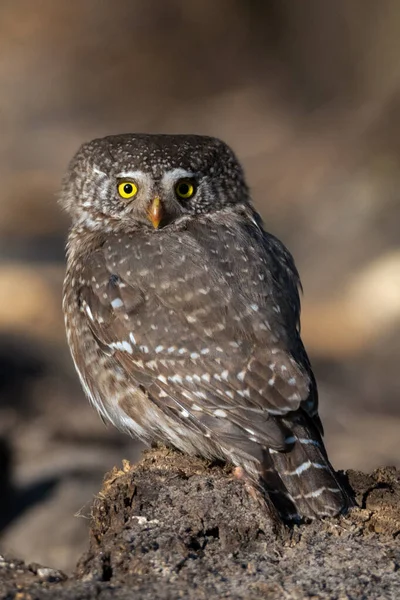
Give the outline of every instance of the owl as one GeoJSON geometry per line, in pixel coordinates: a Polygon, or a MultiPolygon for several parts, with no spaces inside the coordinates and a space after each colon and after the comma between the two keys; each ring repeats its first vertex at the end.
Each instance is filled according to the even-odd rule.
{"type": "Polygon", "coordinates": [[[351,502],[328,459],[322,439],[323,430],[318,414],[317,386],[300,335],[299,277],[292,256],[278,239],[265,231],[260,217],[254,209],[242,169],[232,150],[219,139],[203,136],[126,134],[102,138],[83,145],[71,162],[63,184],[60,202],[72,218],[67,247],[67,268],[62,297],[68,343],[83,389],[103,419],[146,443],[163,442],[189,454],[232,462],[250,483],[270,498],[285,521],[300,521],[345,513],[351,502]]]}

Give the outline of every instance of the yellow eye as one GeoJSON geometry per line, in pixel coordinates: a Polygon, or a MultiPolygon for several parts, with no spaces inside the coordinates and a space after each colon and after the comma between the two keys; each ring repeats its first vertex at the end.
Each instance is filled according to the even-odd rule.
{"type": "Polygon", "coordinates": [[[118,184],[118,192],[121,197],[125,199],[129,199],[134,197],[137,193],[138,189],[137,185],[133,182],[129,181],[125,181],[118,184]]]}
{"type": "Polygon", "coordinates": [[[188,199],[192,197],[194,195],[195,191],[195,187],[193,183],[189,180],[182,180],[176,184],[175,191],[177,196],[182,199],[188,199]]]}

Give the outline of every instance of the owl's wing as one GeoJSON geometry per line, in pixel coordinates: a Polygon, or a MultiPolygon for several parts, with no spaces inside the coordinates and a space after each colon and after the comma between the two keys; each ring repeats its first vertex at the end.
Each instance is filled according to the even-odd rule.
{"type": "Polygon", "coordinates": [[[154,402],[180,419],[189,421],[213,433],[217,421],[221,433],[236,435],[228,423],[246,431],[247,438],[280,450],[287,447],[288,430],[279,418],[309,402],[313,383],[301,350],[298,332],[299,305],[296,272],[286,251],[281,247],[282,257],[273,247],[277,242],[274,237],[265,239],[259,229],[245,221],[212,227],[207,223],[196,223],[184,230],[161,235],[126,235],[110,239],[87,263],[81,290],[82,310],[86,312],[93,334],[104,352],[111,353],[127,375],[144,387],[154,402]]]}

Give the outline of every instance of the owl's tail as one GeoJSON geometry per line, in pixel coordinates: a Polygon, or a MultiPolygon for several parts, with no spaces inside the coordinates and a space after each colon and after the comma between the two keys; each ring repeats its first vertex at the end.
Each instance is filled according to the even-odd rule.
{"type": "Polygon", "coordinates": [[[303,519],[313,519],[345,513],[354,503],[342,484],[329,461],[321,436],[311,418],[304,414],[297,414],[294,420],[284,420],[284,424],[293,433],[287,441],[292,445],[287,452],[278,452],[271,449],[265,451],[261,474],[261,482],[283,519],[290,521],[297,521],[303,519]]]}

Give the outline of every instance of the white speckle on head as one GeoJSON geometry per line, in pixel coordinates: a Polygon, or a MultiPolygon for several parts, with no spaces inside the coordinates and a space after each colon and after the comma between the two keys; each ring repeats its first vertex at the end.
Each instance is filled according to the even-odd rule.
{"type": "Polygon", "coordinates": [[[187,317],[187,321],[190,323],[195,323],[197,322],[197,318],[191,315],[188,315],[187,317]]]}
{"type": "Polygon", "coordinates": [[[253,311],[258,312],[259,308],[259,306],[257,304],[253,303],[250,306],[250,307],[253,311]]]}
{"type": "Polygon", "coordinates": [[[295,377],[291,377],[288,381],[287,383],[291,386],[297,385],[296,384],[296,379],[295,377]]]}
{"type": "Polygon", "coordinates": [[[280,306],[278,305],[274,305],[273,307],[274,313],[275,311],[278,315],[281,311],[280,306]]]}
{"type": "Polygon", "coordinates": [[[228,416],[226,412],[224,410],[220,409],[216,409],[214,412],[214,416],[221,418],[226,418],[228,416]]]}
{"type": "Polygon", "coordinates": [[[210,291],[210,288],[200,288],[199,287],[198,292],[203,295],[207,295],[210,291]]]}

